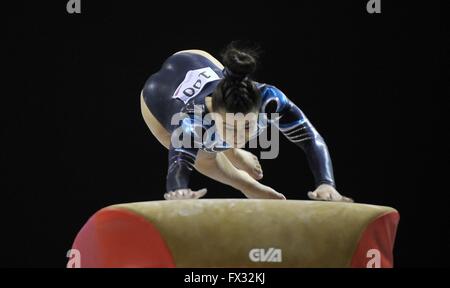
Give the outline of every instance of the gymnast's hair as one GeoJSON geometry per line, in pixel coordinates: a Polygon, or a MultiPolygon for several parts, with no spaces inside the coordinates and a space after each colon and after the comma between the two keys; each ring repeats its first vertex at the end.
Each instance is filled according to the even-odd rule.
{"type": "Polygon", "coordinates": [[[232,42],[227,46],[222,54],[222,60],[225,67],[223,72],[225,78],[219,83],[217,93],[213,94],[212,102],[213,110],[217,111],[222,110],[228,113],[248,113],[259,109],[261,102],[261,96],[259,91],[251,80],[250,75],[255,72],[257,64],[258,54],[257,49],[245,48],[237,48],[237,42],[232,42]]]}

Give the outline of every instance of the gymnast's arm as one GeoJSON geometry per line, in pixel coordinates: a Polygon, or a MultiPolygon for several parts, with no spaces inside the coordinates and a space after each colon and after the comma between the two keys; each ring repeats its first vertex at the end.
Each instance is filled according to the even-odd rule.
{"type": "Polygon", "coordinates": [[[191,123],[191,118],[187,118],[182,121],[181,125],[174,130],[171,137],[171,143],[169,148],[168,163],[168,169],[166,181],[166,192],[164,196],[166,200],[195,199],[202,197],[206,194],[206,189],[202,189],[197,191],[192,191],[189,187],[190,176],[194,167],[198,151],[199,150],[198,145],[195,145],[196,141],[195,128],[191,123]]]}
{"type": "Polygon", "coordinates": [[[288,105],[282,113],[279,124],[280,130],[289,140],[301,148],[305,153],[311,170],[315,180],[316,187],[323,184],[327,184],[335,187],[335,183],[331,158],[326,144],[323,138],[304,115],[303,113],[296,105],[289,101],[288,105]]]}
{"type": "Polygon", "coordinates": [[[264,113],[279,113],[278,128],[289,140],[301,148],[305,153],[317,187],[323,184],[327,184],[335,187],[335,183],[331,159],[326,145],[322,137],[308,120],[302,111],[279,90],[275,86],[269,86],[265,91],[263,98],[264,113]]]}
{"type": "Polygon", "coordinates": [[[353,202],[353,199],[343,196],[336,191],[331,159],[326,145],[324,140],[312,125],[300,109],[292,102],[279,90],[272,86],[268,86],[263,93],[263,112],[270,113],[274,111],[279,113],[278,126],[279,130],[292,142],[302,148],[305,153],[316,184],[316,188],[313,192],[308,192],[308,197],[314,200],[339,201],[346,202],[353,202]]]}

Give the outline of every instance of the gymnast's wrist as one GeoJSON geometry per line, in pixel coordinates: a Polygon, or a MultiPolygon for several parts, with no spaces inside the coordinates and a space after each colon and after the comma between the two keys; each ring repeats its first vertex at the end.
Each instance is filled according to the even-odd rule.
{"type": "Polygon", "coordinates": [[[180,190],[184,190],[189,189],[188,185],[180,185],[183,183],[167,183],[166,188],[166,193],[174,192],[175,191],[180,190]]]}
{"type": "Polygon", "coordinates": [[[316,189],[322,186],[323,187],[330,186],[334,188],[335,190],[336,188],[336,186],[334,182],[328,181],[322,181],[324,182],[320,182],[316,185],[316,189]]]}

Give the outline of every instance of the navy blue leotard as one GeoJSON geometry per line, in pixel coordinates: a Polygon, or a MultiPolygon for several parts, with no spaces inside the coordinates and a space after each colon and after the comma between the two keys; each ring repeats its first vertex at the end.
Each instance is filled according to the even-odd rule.
{"type": "MultiPolygon", "coordinates": [[[[194,136],[207,131],[214,131],[214,122],[206,125],[201,118],[195,117],[194,109],[200,109],[201,116],[209,112],[205,104],[205,97],[212,94],[223,77],[223,71],[207,58],[198,54],[187,52],[182,52],[170,56],[164,63],[159,71],[148,78],[143,89],[144,100],[150,111],[168,132],[172,134],[177,129],[191,135],[193,139],[199,139],[194,136]],[[184,116],[182,120],[171,124],[172,116],[178,113],[184,116]]],[[[314,177],[316,186],[323,184],[335,185],[331,160],[327,147],[323,139],[306,117],[303,112],[278,89],[274,86],[255,82],[262,95],[262,104],[259,113],[279,113],[278,128],[288,139],[302,148],[306,155],[309,165],[314,177]]],[[[171,144],[169,148],[167,181],[166,186],[167,192],[188,187],[190,175],[199,149],[213,153],[232,148],[214,132],[208,141],[200,141],[197,146],[181,147],[176,148],[171,144]]]]}

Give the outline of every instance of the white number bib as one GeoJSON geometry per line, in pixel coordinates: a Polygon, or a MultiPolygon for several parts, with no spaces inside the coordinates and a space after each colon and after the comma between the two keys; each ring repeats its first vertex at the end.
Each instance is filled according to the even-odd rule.
{"type": "Polygon", "coordinates": [[[220,79],[220,77],[209,67],[198,69],[188,71],[184,79],[178,87],[175,92],[172,98],[177,98],[181,100],[186,104],[189,100],[199,94],[207,83],[220,79]]]}

